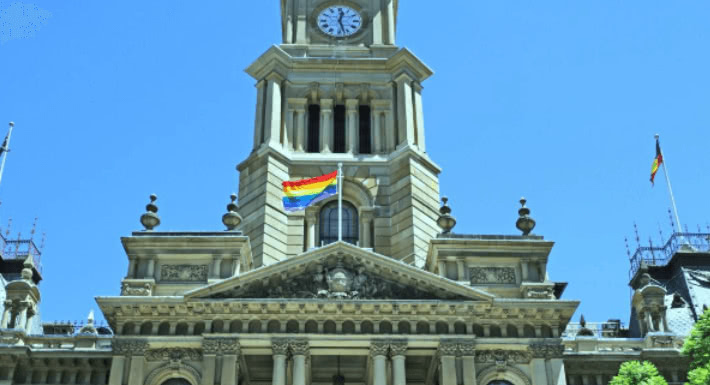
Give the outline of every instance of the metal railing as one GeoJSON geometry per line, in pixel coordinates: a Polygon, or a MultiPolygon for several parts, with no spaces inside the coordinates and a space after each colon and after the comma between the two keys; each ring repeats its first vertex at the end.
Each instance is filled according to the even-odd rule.
{"type": "MultiPolygon", "coordinates": [[[[594,337],[601,338],[610,338],[617,337],[622,329],[624,329],[624,324],[620,322],[587,322],[584,327],[594,333],[594,337]]],[[[575,338],[582,328],[582,324],[575,322],[570,322],[563,332],[561,337],[564,339],[571,339],[575,338]]]]}
{"type": "Polygon", "coordinates": [[[695,252],[710,252],[710,233],[693,233],[686,232],[682,233],[674,233],[666,243],[662,246],[655,246],[651,244],[648,246],[638,247],[634,254],[630,258],[630,265],[629,278],[631,279],[636,274],[642,263],[652,266],[662,266],[667,264],[674,255],[681,250],[695,252]]]}
{"type": "Polygon", "coordinates": [[[41,253],[32,239],[24,239],[9,240],[0,233],[0,252],[3,260],[25,260],[28,256],[32,256],[36,270],[41,273],[42,269],[41,262],[41,253]]]}

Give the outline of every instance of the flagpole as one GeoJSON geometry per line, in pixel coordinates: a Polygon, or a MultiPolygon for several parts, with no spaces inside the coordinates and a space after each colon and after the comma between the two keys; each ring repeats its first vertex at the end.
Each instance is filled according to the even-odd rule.
{"type": "Polygon", "coordinates": [[[10,139],[14,125],[14,122],[9,122],[9,131],[7,135],[7,141],[4,146],[3,156],[1,161],[0,162],[0,182],[1,182],[4,170],[6,160],[9,150],[10,139]]]}
{"type": "MultiPolygon", "coordinates": [[[[673,193],[669,176],[666,165],[666,158],[661,147],[661,155],[663,160],[662,165],[664,171],[664,175],[666,180],[670,197],[675,219],[678,230],[679,233],[683,231],[679,217],[673,193]]],[[[655,138],[658,142],[659,138],[659,134],[655,134],[655,138]]]]}
{"type": "Polygon", "coordinates": [[[337,172],[338,181],[337,185],[338,189],[338,241],[342,241],[342,187],[343,189],[342,182],[343,178],[342,173],[342,163],[338,163],[338,174],[337,172]]]}

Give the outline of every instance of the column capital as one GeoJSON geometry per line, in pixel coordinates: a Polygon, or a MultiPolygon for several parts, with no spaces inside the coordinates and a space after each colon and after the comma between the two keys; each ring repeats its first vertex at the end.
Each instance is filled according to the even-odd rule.
{"type": "Polygon", "coordinates": [[[264,87],[266,83],[266,80],[264,79],[260,79],[262,80],[257,81],[255,85],[255,88],[259,89],[264,87]]]}
{"type": "Polygon", "coordinates": [[[357,107],[359,106],[360,102],[358,99],[347,99],[345,102],[346,107],[349,113],[350,112],[357,112],[357,107]]]}
{"type": "Polygon", "coordinates": [[[395,77],[394,76],[394,81],[398,84],[405,83],[409,83],[411,84],[414,80],[414,78],[409,75],[409,74],[405,72],[402,72],[395,77]]]}
{"type": "Polygon", "coordinates": [[[456,340],[441,340],[438,347],[437,352],[437,356],[457,356],[459,352],[458,341],[456,340]]]}
{"type": "Polygon", "coordinates": [[[284,76],[274,70],[267,75],[263,78],[266,80],[270,82],[272,82],[271,81],[279,83],[287,79],[284,76]]]}
{"type": "Polygon", "coordinates": [[[412,83],[412,87],[415,91],[420,92],[423,90],[423,87],[420,82],[416,81],[413,81],[412,83]]]}
{"type": "Polygon", "coordinates": [[[321,112],[331,112],[333,107],[334,101],[333,99],[322,99],[320,100],[321,112]]]}
{"type": "Polygon", "coordinates": [[[288,341],[290,350],[293,355],[300,355],[305,356],[309,355],[309,349],[310,349],[309,345],[308,340],[304,339],[292,339],[288,341]]]}
{"type": "Polygon", "coordinates": [[[272,339],[271,343],[272,345],[272,349],[273,355],[281,355],[285,356],[288,355],[289,345],[289,343],[287,339],[272,339]]]}
{"type": "Polygon", "coordinates": [[[305,217],[307,222],[311,223],[315,223],[317,220],[318,215],[319,211],[319,208],[315,206],[310,206],[306,208],[305,213],[305,217]]]}
{"type": "Polygon", "coordinates": [[[374,357],[379,356],[387,356],[389,351],[390,345],[389,341],[383,340],[375,340],[371,342],[370,349],[370,356],[374,358],[374,357]]]}
{"type": "Polygon", "coordinates": [[[291,105],[294,110],[299,111],[305,111],[305,107],[308,102],[308,98],[288,98],[287,100],[289,105],[291,105]]]}
{"type": "Polygon", "coordinates": [[[404,356],[407,349],[408,345],[406,340],[394,340],[390,342],[390,353],[392,357],[397,356],[404,356]]]}

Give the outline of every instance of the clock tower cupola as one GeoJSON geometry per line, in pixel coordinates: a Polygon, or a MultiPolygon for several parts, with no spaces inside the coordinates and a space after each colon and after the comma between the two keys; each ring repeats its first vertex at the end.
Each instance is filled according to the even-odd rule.
{"type": "Polygon", "coordinates": [[[253,152],[237,167],[240,172],[239,205],[244,220],[242,229],[250,239],[256,267],[286,259],[337,240],[332,234],[338,227],[333,201],[324,200],[302,212],[288,213],[282,207],[282,182],[314,177],[335,171],[338,163],[343,163],[344,240],[404,262],[423,265],[430,240],[438,234],[439,168],[426,153],[422,98],[422,84],[433,72],[410,51],[395,44],[398,0],[281,0],[283,42],[271,47],[245,70],[256,80],[256,107],[253,135],[253,152]]]}

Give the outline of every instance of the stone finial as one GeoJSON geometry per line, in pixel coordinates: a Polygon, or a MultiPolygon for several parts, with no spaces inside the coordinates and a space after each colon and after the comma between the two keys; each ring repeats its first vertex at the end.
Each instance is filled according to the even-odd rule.
{"type": "Polygon", "coordinates": [[[152,231],[156,227],[160,225],[160,219],[157,214],[158,208],[155,202],[157,200],[157,196],[154,194],[150,194],[150,203],[146,205],[146,212],[141,216],[140,220],[146,231],[152,231]]]}
{"type": "Polygon", "coordinates": [[[32,255],[29,255],[25,260],[23,264],[23,268],[21,271],[21,276],[23,280],[27,281],[31,281],[33,276],[33,269],[35,266],[32,255]]]}
{"type": "Polygon", "coordinates": [[[441,199],[443,203],[440,209],[440,215],[438,219],[437,218],[437,223],[442,230],[443,230],[442,234],[449,234],[456,224],[456,220],[451,214],[451,209],[448,205],[448,197],[442,197],[441,199]]]}
{"type": "Polygon", "coordinates": [[[242,220],[242,218],[237,212],[239,208],[236,203],[237,195],[233,193],[230,198],[231,198],[231,202],[227,206],[227,213],[223,215],[222,220],[223,224],[227,227],[227,231],[234,231],[238,227],[242,220]]]}
{"type": "Polygon", "coordinates": [[[11,121],[10,123],[9,121],[9,126],[12,127],[14,127],[15,123],[11,121]]]}
{"type": "Polygon", "coordinates": [[[87,323],[80,329],[79,334],[97,334],[97,330],[95,327],[95,318],[93,308],[89,313],[87,317],[87,323]]]}
{"type": "Polygon", "coordinates": [[[523,236],[528,236],[534,228],[536,224],[535,220],[529,216],[531,210],[525,206],[527,201],[524,197],[520,199],[520,201],[522,207],[518,210],[519,216],[518,220],[516,222],[516,226],[523,234],[523,236]]]}

